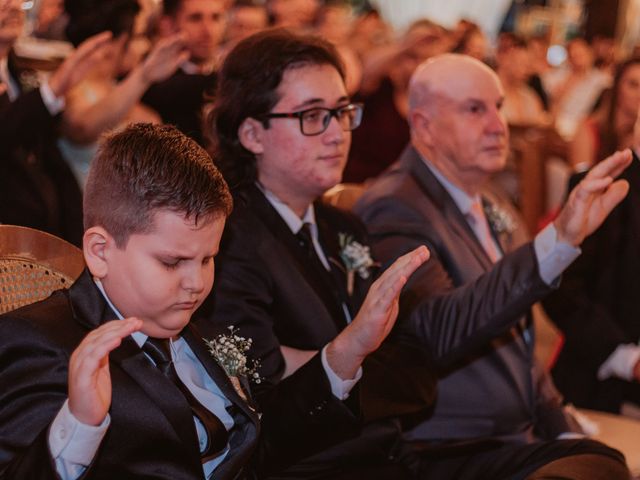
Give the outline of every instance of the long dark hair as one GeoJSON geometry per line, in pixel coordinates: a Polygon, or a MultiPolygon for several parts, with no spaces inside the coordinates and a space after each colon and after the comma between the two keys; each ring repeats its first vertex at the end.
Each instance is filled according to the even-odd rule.
{"type": "MultiPolygon", "coordinates": [[[[282,80],[284,72],[290,68],[307,64],[314,65],[328,64],[336,68],[343,80],[345,76],[342,63],[336,49],[329,43],[317,37],[304,35],[298,35],[284,29],[271,29],[253,35],[239,42],[227,56],[220,71],[213,107],[209,112],[205,120],[205,133],[208,137],[210,150],[215,161],[232,188],[251,183],[257,178],[256,161],[254,154],[243,147],[238,139],[238,130],[243,121],[248,118],[260,118],[271,111],[279,99],[276,91],[282,80]]],[[[268,121],[264,121],[265,128],[268,128],[268,121]]]]}

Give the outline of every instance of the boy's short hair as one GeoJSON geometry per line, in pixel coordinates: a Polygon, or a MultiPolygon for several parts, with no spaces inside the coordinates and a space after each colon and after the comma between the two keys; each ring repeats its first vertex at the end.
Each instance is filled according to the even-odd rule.
{"type": "Polygon", "coordinates": [[[318,37],[296,34],[284,29],[269,29],[255,34],[239,42],[226,57],[219,74],[218,83],[213,106],[206,117],[205,132],[210,140],[215,161],[232,187],[252,183],[257,177],[255,155],[242,146],[238,137],[238,130],[243,121],[247,118],[261,119],[267,129],[270,123],[263,116],[270,112],[279,100],[277,90],[286,71],[290,69],[310,65],[332,65],[344,80],[345,76],[343,64],[335,47],[328,42],[318,37]]]}
{"type": "Polygon", "coordinates": [[[131,125],[104,138],[90,169],[84,193],[84,224],[85,230],[93,226],[102,226],[113,236],[119,248],[125,246],[131,234],[149,232],[153,225],[153,216],[156,211],[163,209],[183,214],[196,222],[229,215],[232,209],[232,199],[226,183],[205,150],[174,127],[139,123],[131,125]]]}

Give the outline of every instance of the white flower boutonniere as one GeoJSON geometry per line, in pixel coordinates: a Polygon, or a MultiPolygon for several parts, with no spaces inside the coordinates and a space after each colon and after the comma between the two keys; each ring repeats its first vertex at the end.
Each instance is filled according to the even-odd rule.
{"type": "Polygon", "coordinates": [[[244,376],[256,384],[260,384],[262,379],[257,371],[259,367],[259,362],[255,361],[248,361],[245,353],[251,348],[252,340],[241,336],[237,335],[237,329],[233,326],[229,326],[230,334],[220,334],[214,340],[203,339],[209,350],[209,351],[216,361],[230,378],[232,383],[241,397],[246,400],[246,396],[242,390],[238,377],[244,376]]]}
{"type": "Polygon", "coordinates": [[[509,234],[513,233],[518,227],[517,221],[506,211],[495,205],[484,204],[483,206],[484,212],[491,227],[495,233],[500,234],[504,233],[509,234]]]}
{"type": "Polygon", "coordinates": [[[370,253],[370,248],[361,244],[353,239],[353,237],[344,233],[339,233],[339,242],[341,249],[340,256],[346,268],[347,274],[347,289],[350,296],[353,292],[354,279],[355,271],[363,279],[368,279],[371,273],[370,268],[376,265],[372,259],[370,253]]]}

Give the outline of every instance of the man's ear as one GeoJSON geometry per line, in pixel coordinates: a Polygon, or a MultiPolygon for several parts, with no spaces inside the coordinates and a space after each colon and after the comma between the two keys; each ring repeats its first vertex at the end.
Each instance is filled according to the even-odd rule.
{"type": "Polygon", "coordinates": [[[418,139],[420,143],[429,146],[433,144],[432,120],[430,112],[428,112],[423,109],[416,109],[409,112],[409,120],[411,127],[412,135],[418,139]]]}
{"type": "Polygon", "coordinates": [[[98,226],[94,226],[86,230],[83,236],[83,250],[85,261],[89,270],[93,276],[99,279],[103,279],[108,274],[108,250],[111,248],[117,248],[115,241],[111,235],[102,227],[98,226]]]}
{"type": "Polygon", "coordinates": [[[238,137],[241,144],[249,151],[256,155],[262,154],[264,150],[263,145],[263,139],[264,127],[261,121],[251,118],[246,118],[241,124],[238,129],[238,137]]]}

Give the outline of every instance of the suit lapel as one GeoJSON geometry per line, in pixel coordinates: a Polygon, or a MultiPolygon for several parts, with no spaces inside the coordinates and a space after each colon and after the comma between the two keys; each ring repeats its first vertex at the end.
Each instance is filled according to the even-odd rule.
{"type": "MultiPolygon", "coordinates": [[[[322,272],[308,261],[306,253],[286,223],[256,186],[252,186],[247,189],[247,198],[249,202],[247,206],[255,217],[265,226],[267,231],[274,237],[277,244],[282,245],[285,252],[279,252],[287,255],[292,259],[292,263],[323,302],[340,331],[346,326],[342,304],[343,300],[329,272],[322,268],[322,272]]],[[[318,229],[326,231],[321,236],[321,244],[325,239],[327,226],[318,224],[318,229]]]]}
{"type": "Polygon", "coordinates": [[[464,216],[446,190],[425,164],[417,152],[412,148],[405,151],[401,160],[402,164],[410,171],[414,179],[422,190],[424,195],[431,198],[434,203],[443,212],[443,216],[449,220],[448,224],[452,230],[456,235],[465,245],[483,267],[486,271],[492,267],[492,263],[464,216]]]}

